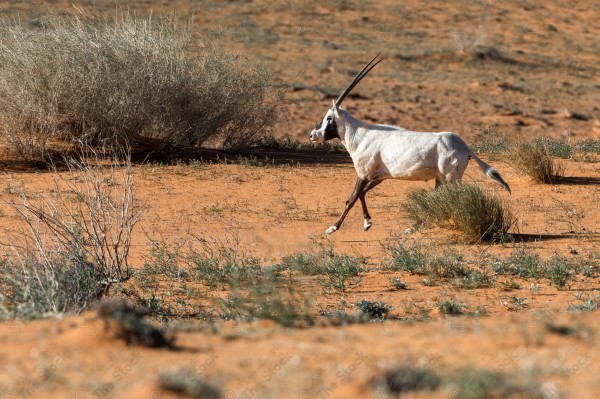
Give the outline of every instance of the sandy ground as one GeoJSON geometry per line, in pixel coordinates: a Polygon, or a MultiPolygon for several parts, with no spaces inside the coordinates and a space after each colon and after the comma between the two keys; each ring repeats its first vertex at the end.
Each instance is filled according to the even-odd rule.
{"type": "MultiPolygon", "coordinates": [[[[362,230],[362,215],[358,208],[351,211],[342,229],[326,239],[322,232],[334,223],[354,185],[355,174],[350,160],[342,154],[308,153],[290,154],[290,164],[274,166],[230,165],[134,165],[135,192],[144,213],[133,238],[131,265],[139,269],[147,258],[151,239],[176,243],[195,236],[220,240],[238,236],[244,249],[267,265],[296,252],[318,252],[322,245],[332,245],[336,252],[366,257],[370,271],[342,297],[350,307],[361,299],[382,301],[394,307],[387,322],[338,327],[284,328],[269,322],[217,322],[212,328],[193,320],[177,330],[177,351],[128,347],[90,313],[53,320],[0,322],[0,398],[164,398],[177,397],[157,387],[158,373],[185,366],[221,385],[225,398],[386,398],[373,382],[394,365],[408,363],[448,374],[468,365],[534,378],[546,398],[594,398],[600,395],[597,334],[600,330],[597,312],[573,313],[566,310],[584,297],[597,298],[599,278],[578,276],[560,291],[546,280],[515,279],[520,287],[505,292],[501,275],[493,288],[467,290],[447,285],[424,286],[420,276],[376,270],[388,259],[381,243],[403,237],[454,249],[473,262],[493,255],[507,258],[517,247],[535,251],[545,260],[557,253],[567,257],[598,255],[599,164],[580,159],[565,161],[567,181],[556,185],[539,185],[518,174],[508,159],[482,156],[500,171],[513,190],[512,195],[502,192],[471,163],[464,178],[495,190],[517,215],[515,244],[468,245],[444,228],[404,234],[410,223],[401,209],[409,190],[434,185],[430,183],[389,181],[376,188],[367,198],[374,224],[369,233],[362,230]],[[440,314],[435,303],[448,298],[467,304],[467,314],[484,308],[486,316],[468,315],[449,317],[440,314]],[[390,279],[397,275],[407,282],[409,290],[392,290],[390,279]],[[512,297],[525,298],[522,310],[511,305],[512,297]],[[571,332],[558,334],[551,326],[568,326],[571,332]],[[418,317],[423,310],[429,314],[430,322],[418,317]]],[[[192,16],[195,31],[218,38],[235,51],[262,59],[273,68],[280,86],[289,88],[275,135],[305,141],[313,124],[322,118],[331,100],[322,93],[337,95],[365,62],[381,50],[386,58],[356,90],[363,98],[346,100],[345,107],[359,118],[423,131],[454,130],[470,143],[482,140],[486,128],[499,138],[548,137],[576,142],[585,138],[599,139],[599,61],[600,5],[592,2],[409,2],[329,1],[295,3],[272,1],[193,2],[173,1],[159,6],[139,0],[122,5],[143,15],[151,12],[159,16],[174,10],[185,19],[192,16]],[[564,109],[584,115],[582,119],[567,118],[564,109]]],[[[31,196],[51,194],[53,176],[48,172],[17,167],[5,156],[0,183],[0,199],[16,200],[14,188],[22,188],[31,196]]],[[[69,9],[70,2],[56,1],[51,3],[0,2],[0,9],[7,14],[34,18],[46,10],[69,9]]],[[[313,279],[301,287],[322,308],[339,305],[341,295],[323,292],[313,279]]],[[[6,204],[0,204],[0,225],[4,242],[19,226],[19,219],[6,204]]],[[[432,392],[407,393],[403,397],[456,397],[456,387],[448,383],[432,392]]],[[[103,12],[115,12],[114,2],[83,2],[103,12]]]]}

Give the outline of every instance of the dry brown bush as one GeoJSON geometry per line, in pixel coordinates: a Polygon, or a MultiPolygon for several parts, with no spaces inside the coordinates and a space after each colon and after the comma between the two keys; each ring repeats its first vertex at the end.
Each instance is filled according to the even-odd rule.
{"type": "Polygon", "coordinates": [[[137,139],[145,137],[154,138],[158,146],[198,146],[210,140],[226,148],[242,147],[257,139],[274,124],[279,94],[271,88],[269,70],[243,57],[227,54],[215,39],[193,37],[189,26],[178,24],[172,19],[141,18],[125,13],[115,18],[101,17],[79,13],[75,15],[42,18],[35,25],[12,21],[3,21],[0,25],[0,122],[4,128],[4,135],[15,151],[26,159],[39,159],[47,155],[47,141],[54,139],[83,141],[94,146],[116,142],[134,145],[137,139]]]}

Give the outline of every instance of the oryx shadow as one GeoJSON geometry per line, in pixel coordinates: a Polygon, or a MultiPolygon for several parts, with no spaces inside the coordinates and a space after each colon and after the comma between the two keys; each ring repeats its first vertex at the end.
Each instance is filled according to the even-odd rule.
{"type": "Polygon", "coordinates": [[[600,178],[594,177],[586,177],[574,176],[570,177],[560,176],[554,176],[552,180],[552,184],[561,185],[600,185],[600,178]]]}
{"type": "Polygon", "coordinates": [[[538,234],[516,233],[512,233],[511,236],[515,243],[526,243],[548,241],[564,239],[575,238],[579,238],[583,235],[587,237],[598,237],[598,234],[584,233],[580,234],[572,233],[550,234],[538,234]]]}

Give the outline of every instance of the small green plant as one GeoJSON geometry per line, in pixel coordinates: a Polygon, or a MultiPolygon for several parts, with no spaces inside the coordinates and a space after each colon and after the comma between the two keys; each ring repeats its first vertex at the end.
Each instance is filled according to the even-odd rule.
{"type": "Polygon", "coordinates": [[[600,154],[600,140],[588,138],[581,141],[577,143],[577,148],[579,152],[585,153],[589,153],[600,154]]]}
{"type": "Polygon", "coordinates": [[[237,319],[249,320],[254,319],[269,319],[285,327],[301,324],[306,325],[311,324],[311,318],[309,314],[309,299],[297,294],[294,289],[294,281],[282,286],[271,276],[265,275],[245,290],[235,289],[224,299],[216,298],[221,317],[226,320],[237,319]]]}
{"type": "Polygon", "coordinates": [[[404,290],[408,289],[408,284],[405,282],[401,281],[400,277],[393,277],[391,280],[391,282],[393,286],[396,290],[404,290]]]}
{"type": "Polygon", "coordinates": [[[577,299],[581,301],[580,303],[574,304],[568,307],[568,311],[583,312],[594,311],[598,309],[598,304],[599,306],[598,300],[600,299],[600,295],[595,299],[588,295],[587,298],[583,298],[583,296],[579,294],[580,295],[576,295],[577,299]]]}
{"type": "Polygon", "coordinates": [[[483,129],[480,134],[480,139],[471,147],[475,152],[488,154],[492,160],[498,155],[508,152],[509,147],[509,143],[507,139],[503,138],[498,138],[500,134],[498,130],[495,126],[491,125],[483,129]]]}
{"type": "Polygon", "coordinates": [[[564,174],[564,168],[561,164],[556,162],[552,159],[551,154],[547,147],[538,141],[531,141],[529,142],[524,141],[514,144],[510,151],[511,159],[516,167],[520,172],[529,176],[536,182],[541,183],[553,183],[560,179],[564,174]]]}
{"type": "Polygon", "coordinates": [[[400,396],[409,394],[414,391],[431,391],[435,390],[442,384],[443,380],[436,372],[425,367],[416,367],[411,363],[401,364],[389,369],[380,377],[374,379],[373,383],[377,389],[391,394],[400,396]]]}
{"type": "Polygon", "coordinates": [[[455,300],[444,300],[436,302],[437,309],[438,308],[442,314],[447,315],[458,315],[463,313],[462,309],[466,306],[462,303],[455,300]]]}
{"type": "Polygon", "coordinates": [[[223,240],[213,239],[197,238],[198,247],[191,247],[187,256],[190,264],[190,269],[194,271],[197,279],[211,288],[217,288],[227,284],[231,287],[235,287],[253,282],[262,276],[262,271],[258,259],[249,255],[241,246],[241,240],[236,236],[227,236],[223,240]]]}
{"type": "Polygon", "coordinates": [[[386,270],[399,271],[406,271],[411,273],[420,274],[423,272],[427,255],[420,241],[412,241],[408,242],[404,240],[393,240],[388,243],[383,245],[383,249],[391,259],[386,266],[386,270]]]}
{"type": "Polygon", "coordinates": [[[457,398],[466,399],[497,398],[525,397],[533,399],[541,399],[545,397],[542,392],[540,384],[522,374],[511,374],[476,368],[475,366],[468,366],[460,369],[455,375],[450,378],[450,383],[457,398]]]}
{"type": "Polygon", "coordinates": [[[413,274],[427,275],[428,279],[421,280],[422,285],[437,285],[440,278],[449,281],[454,285],[465,288],[480,288],[493,286],[495,280],[489,273],[472,268],[466,265],[462,254],[449,249],[439,250],[434,247],[424,248],[421,242],[417,241],[407,242],[403,240],[392,240],[382,246],[390,258],[385,267],[387,270],[400,271],[407,271],[413,274]]]}
{"type": "Polygon", "coordinates": [[[573,149],[570,143],[565,140],[556,140],[549,138],[545,137],[541,137],[533,141],[547,150],[548,154],[554,157],[565,159],[570,159],[573,149]]]}
{"type": "Polygon", "coordinates": [[[444,226],[461,232],[469,242],[489,241],[498,241],[507,237],[508,233],[514,222],[514,217],[508,206],[493,192],[485,190],[477,184],[445,184],[434,190],[417,189],[409,193],[407,202],[404,208],[405,215],[418,227],[444,226]]]}
{"type": "Polygon", "coordinates": [[[339,293],[344,294],[350,286],[354,286],[360,283],[361,279],[358,275],[363,270],[358,263],[356,258],[348,255],[339,255],[332,253],[326,261],[322,268],[322,272],[319,277],[319,281],[324,288],[328,289],[332,289],[339,293]]]}
{"type": "Polygon", "coordinates": [[[376,301],[360,300],[356,305],[363,313],[368,315],[372,319],[377,319],[382,320],[386,317],[389,312],[394,308],[380,301],[376,301]]]}
{"type": "Polygon", "coordinates": [[[558,289],[562,288],[566,285],[567,281],[571,279],[574,274],[575,265],[571,264],[564,256],[557,254],[544,263],[543,271],[544,277],[548,278],[558,289]]]}
{"type": "Polygon", "coordinates": [[[163,372],[159,374],[157,382],[158,387],[163,390],[186,396],[184,397],[211,399],[221,399],[223,395],[221,388],[216,384],[199,375],[193,369],[185,368],[176,370],[163,372]]]}
{"type": "Polygon", "coordinates": [[[493,271],[499,274],[504,274],[528,278],[526,277],[536,278],[541,275],[541,261],[538,254],[533,252],[530,252],[523,248],[519,248],[511,253],[508,259],[504,260],[498,260],[493,263],[492,266],[493,271]]]}
{"type": "Polygon", "coordinates": [[[525,302],[527,298],[523,297],[512,296],[511,298],[510,296],[511,305],[513,309],[520,310],[524,309],[526,306],[525,302]]]}

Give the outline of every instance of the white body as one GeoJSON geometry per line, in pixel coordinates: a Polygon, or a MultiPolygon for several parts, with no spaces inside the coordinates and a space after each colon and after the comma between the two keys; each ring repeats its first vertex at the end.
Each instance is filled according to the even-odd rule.
{"type": "Polygon", "coordinates": [[[348,211],[357,199],[361,200],[365,217],[365,230],[371,227],[372,223],[364,199],[365,193],[385,179],[418,180],[425,181],[436,179],[436,185],[448,182],[460,182],[470,158],[474,159],[483,171],[510,192],[510,189],[493,167],[480,160],[459,136],[451,132],[414,132],[400,127],[385,125],[370,125],[352,117],[348,112],[334,105],[328,112],[320,126],[311,132],[310,140],[316,144],[332,138],[335,131],[352,158],[358,176],[356,189],[347,202],[346,210],[336,225],[330,227],[325,233],[329,234],[339,229],[348,211]]]}

